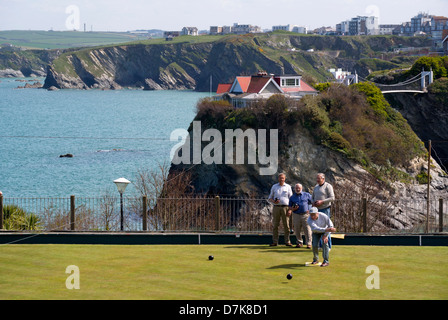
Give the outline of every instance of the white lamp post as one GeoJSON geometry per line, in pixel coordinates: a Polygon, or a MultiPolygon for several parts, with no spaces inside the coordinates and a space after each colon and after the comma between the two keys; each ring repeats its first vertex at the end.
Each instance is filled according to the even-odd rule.
{"type": "Polygon", "coordinates": [[[123,231],[124,220],[123,201],[123,194],[128,184],[131,183],[130,181],[124,178],[121,178],[114,180],[114,184],[115,183],[120,194],[120,209],[121,207],[120,214],[121,212],[120,219],[121,231],[123,231]]]}

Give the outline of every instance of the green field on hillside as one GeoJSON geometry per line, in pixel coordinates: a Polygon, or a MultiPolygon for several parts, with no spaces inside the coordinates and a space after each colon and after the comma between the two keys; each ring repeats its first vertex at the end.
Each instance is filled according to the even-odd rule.
{"type": "Polygon", "coordinates": [[[6,43],[25,48],[46,49],[60,49],[77,47],[94,46],[113,44],[122,43],[144,39],[146,39],[146,37],[134,34],[121,32],[92,32],[70,31],[34,31],[13,30],[9,31],[0,31],[0,44],[4,44],[6,43]]]}
{"type": "Polygon", "coordinates": [[[265,245],[119,245],[27,245],[14,244],[0,246],[0,300],[40,299],[45,300],[93,299],[202,300],[298,300],[321,299],[370,299],[375,300],[394,299],[448,299],[448,247],[391,247],[369,246],[334,246],[330,253],[330,267],[305,267],[306,262],[312,261],[312,251],[304,248],[272,247],[265,245]],[[68,266],[76,266],[79,271],[79,289],[68,289],[67,284],[75,284],[75,272],[68,266]],[[377,288],[368,289],[368,284],[373,284],[371,269],[377,267],[377,288]],[[294,276],[290,281],[286,277],[289,273],[294,276]],[[208,260],[209,255],[213,255],[215,260],[208,260]]]}

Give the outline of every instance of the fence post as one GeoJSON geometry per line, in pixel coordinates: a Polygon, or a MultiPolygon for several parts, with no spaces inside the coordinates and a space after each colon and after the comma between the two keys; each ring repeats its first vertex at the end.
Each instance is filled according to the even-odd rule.
{"type": "Polygon", "coordinates": [[[143,231],[147,231],[147,197],[145,194],[142,198],[142,208],[143,220],[142,218],[143,224],[143,231]]]}
{"type": "Polygon", "coordinates": [[[427,203],[426,222],[426,228],[425,232],[428,233],[429,233],[429,225],[430,205],[430,193],[431,173],[431,151],[432,147],[431,140],[429,140],[428,143],[429,144],[428,149],[428,167],[427,174],[428,178],[427,187],[427,203]]]}
{"type": "Polygon", "coordinates": [[[3,229],[3,195],[0,195],[0,229],[3,229]]]}
{"type": "Polygon", "coordinates": [[[76,196],[72,195],[70,197],[70,230],[73,231],[75,230],[75,197],[76,196]]]}
{"type": "Polygon", "coordinates": [[[218,231],[220,230],[220,220],[219,222],[220,214],[219,216],[220,210],[220,198],[221,197],[217,196],[215,198],[215,230],[218,231]]]}
{"type": "Polygon", "coordinates": [[[439,199],[439,232],[443,232],[443,199],[439,199]]]}
{"type": "Polygon", "coordinates": [[[362,198],[362,222],[363,224],[362,228],[362,232],[367,232],[367,200],[366,198],[362,198]]]}

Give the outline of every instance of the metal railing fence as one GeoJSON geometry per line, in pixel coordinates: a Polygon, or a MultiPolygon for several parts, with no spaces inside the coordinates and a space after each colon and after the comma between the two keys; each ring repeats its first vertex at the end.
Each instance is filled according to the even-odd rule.
{"type": "MultiPolygon", "coordinates": [[[[141,231],[164,232],[205,232],[266,233],[272,231],[272,205],[265,199],[217,197],[179,197],[173,198],[123,197],[123,209],[119,197],[101,197],[93,198],[72,196],[67,198],[20,198],[0,197],[0,229],[7,230],[77,231],[141,231]]],[[[364,199],[336,199],[331,205],[331,218],[338,232],[349,233],[439,233],[448,231],[447,220],[447,199],[388,200],[364,199]]]]}

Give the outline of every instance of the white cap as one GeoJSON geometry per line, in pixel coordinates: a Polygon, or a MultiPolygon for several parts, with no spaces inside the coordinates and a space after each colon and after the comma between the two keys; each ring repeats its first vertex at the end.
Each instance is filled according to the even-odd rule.
{"type": "Polygon", "coordinates": [[[311,213],[317,213],[318,211],[319,210],[315,207],[311,207],[309,211],[311,213]]]}

